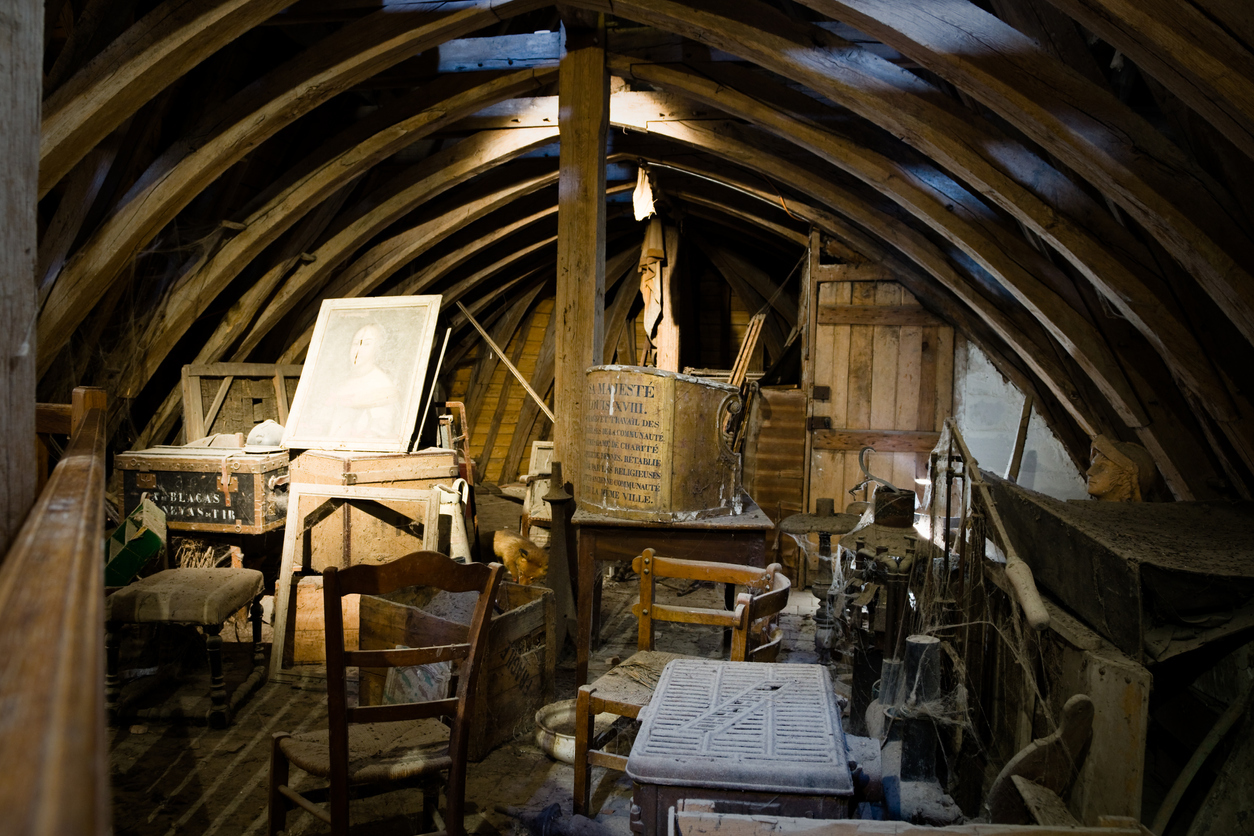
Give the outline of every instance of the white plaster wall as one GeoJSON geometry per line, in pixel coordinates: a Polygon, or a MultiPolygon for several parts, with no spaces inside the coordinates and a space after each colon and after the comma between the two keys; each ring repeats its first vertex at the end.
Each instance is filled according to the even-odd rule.
{"type": "MultiPolygon", "coordinates": [[[[1022,410],[1024,396],[997,371],[979,348],[963,339],[955,365],[955,418],[968,446],[982,468],[1004,476],[1010,460],[1022,410]]],[[[1034,408],[1029,425],[1018,481],[1020,485],[1059,499],[1087,499],[1084,476],[1077,470],[1070,457],[1034,408]]]]}

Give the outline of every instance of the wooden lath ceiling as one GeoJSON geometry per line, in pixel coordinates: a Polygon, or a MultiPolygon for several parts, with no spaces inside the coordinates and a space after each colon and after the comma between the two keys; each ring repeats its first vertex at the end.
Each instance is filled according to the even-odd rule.
{"type": "MultiPolygon", "coordinates": [[[[1015,383],[1032,394],[1075,456],[1097,431],[1146,444],[1177,497],[1249,496],[1253,473],[1254,289],[1249,183],[1254,170],[1254,12],[1231,0],[1184,4],[1162,0],[803,0],[799,2],[618,0],[569,4],[608,15],[607,64],[617,79],[611,99],[611,201],[625,200],[639,161],[652,162],[668,213],[720,229],[733,253],[754,241],[791,266],[813,226],[835,240],[846,257],[883,262],[920,301],[982,347],[1015,383]]],[[[177,368],[186,362],[299,360],[322,297],[444,291],[458,360],[475,344],[453,296],[490,319],[519,324],[518,299],[550,296],[556,233],[558,7],[530,0],[423,2],[364,0],[168,0],[164,3],[48,0],[40,179],[38,366],[47,399],[74,382],[106,385],[131,409],[121,444],[158,439],[178,417],[177,368]]],[[[610,230],[623,244],[643,233],[629,216],[611,213],[610,230]]]]}

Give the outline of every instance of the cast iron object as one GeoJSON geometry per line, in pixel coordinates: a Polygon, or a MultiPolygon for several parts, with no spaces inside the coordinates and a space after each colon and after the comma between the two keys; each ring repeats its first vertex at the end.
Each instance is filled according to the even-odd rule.
{"type": "Polygon", "coordinates": [[[779,524],[779,528],[782,532],[792,535],[804,536],[813,533],[832,535],[843,535],[853,530],[860,518],[855,515],[843,513],[834,513],[834,503],[833,499],[819,498],[816,502],[816,514],[795,514],[785,518],[779,524]]]}
{"type": "Polygon", "coordinates": [[[839,542],[841,546],[850,550],[868,549],[874,552],[880,552],[898,558],[904,557],[914,552],[918,536],[914,529],[888,526],[873,523],[844,536],[839,542]]]}
{"type": "Polygon", "coordinates": [[[913,527],[916,496],[913,490],[896,490],[880,485],[874,493],[874,521],[877,525],[900,528],[913,527]]]}

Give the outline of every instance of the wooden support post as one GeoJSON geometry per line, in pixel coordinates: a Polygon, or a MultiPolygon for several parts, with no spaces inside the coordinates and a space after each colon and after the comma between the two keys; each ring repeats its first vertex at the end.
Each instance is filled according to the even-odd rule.
{"type": "Polygon", "coordinates": [[[4,364],[0,376],[3,404],[0,408],[0,436],[5,439],[5,451],[0,468],[0,555],[6,553],[36,497],[35,437],[35,266],[37,249],[36,204],[39,148],[43,34],[43,8],[38,0],[13,0],[0,20],[0,86],[0,155],[5,165],[5,186],[0,191],[0,298],[0,326],[4,364]]]}
{"type": "Polygon", "coordinates": [[[567,463],[567,478],[578,484],[582,458],[582,412],[586,369],[601,361],[604,340],[606,143],[608,127],[609,79],[605,64],[603,16],[590,26],[587,19],[568,16],[565,33],[567,51],[559,70],[559,103],[560,155],[556,300],[555,413],[562,417],[554,425],[554,459],[567,463]]]}

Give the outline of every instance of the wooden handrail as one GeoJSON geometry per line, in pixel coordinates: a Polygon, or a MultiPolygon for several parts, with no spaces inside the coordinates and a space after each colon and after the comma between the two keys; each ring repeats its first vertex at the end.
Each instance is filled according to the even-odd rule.
{"type": "Polygon", "coordinates": [[[81,388],[74,392],[75,434],[0,567],[0,632],[5,650],[0,655],[0,761],[5,764],[5,778],[0,783],[0,808],[3,812],[5,834],[105,834],[109,826],[108,770],[105,740],[103,614],[103,562],[106,402],[104,390],[81,388]]]}

